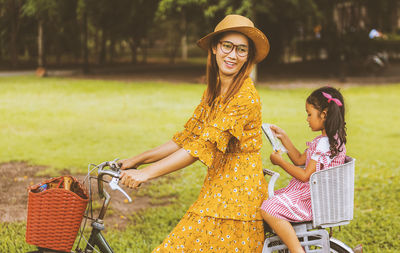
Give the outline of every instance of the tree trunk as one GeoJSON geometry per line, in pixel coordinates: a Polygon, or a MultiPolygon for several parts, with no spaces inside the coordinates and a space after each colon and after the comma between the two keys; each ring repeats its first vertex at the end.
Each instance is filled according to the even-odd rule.
{"type": "Polygon", "coordinates": [[[181,40],[182,48],[182,60],[186,61],[188,58],[188,50],[187,39],[187,35],[185,32],[182,36],[181,40]]]}
{"type": "Polygon", "coordinates": [[[136,64],[137,62],[137,44],[134,39],[131,39],[129,43],[131,51],[131,62],[132,64],[136,64]]]}
{"type": "Polygon", "coordinates": [[[62,53],[60,49],[58,48],[56,52],[56,64],[57,66],[61,66],[61,61],[62,53]]]}
{"type": "Polygon", "coordinates": [[[390,28],[391,33],[396,33],[398,27],[399,13],[400,4],[396,1],[393,1],[392,4],[392,8],[391,25],[391,30],[390,28]]]}
{"type": "Polygon", "coordinates": [[[142,43],[142,63],[147,63],[147,58],[148,50],[147,46],[148,48],[148,42],[146,38],[144,41],[144,43],[142,43]]]}
{"type": "Polygon", "coordinates": [[[111,38],[111,41],[109,47],[109,62],[112,63],[115,55],[115,40],[112,36],[111,38]]]}
{"type": "Polygon", "coordinates": [[[85,0],[85,4],[83,16],[83,66],[82,70],[84,74],[87,74],[89,71],[88,49],[88,31],[87,26],[88,28],[87,19],[87,3],[85,0]]]}
{"type": "Polygon", "coordinates": [[[9,47],[10,47],[10,58],[12,67],[16,67],[18,63],[17,37],[17,32],[15,29],[14,25],[12,23],[11,28],[12,31],[11,31],[9,47]]]}
{"type": "Polygon", "coordinates": [[[11,63],[12,67],[16,67],[18,63],[18,55],[17,42],[17,38],[19,27],[19,7],[16,3],[15,0],[13,0],[9,2],[9,6],[11,14],[11,25],[10,23],[11,31],[9,45],[9,51],[11,63]]]}
{"type": "Polygon", "coordinates": [[[106,55],[106,40],[107,40],[106,38],[105,29],[102,29],[101,41],[101,45],[99,59],[99,64],[103,64],[105,63],[106,55]]]}
{"type": "Polygon", "coordinates": [[[100,52],[99,47],[100,49],[99,29],[96,29],[94,41],[95,41],[94,50],[96,58],[97,59],[101,58],[99,56],[100,52]]]}
{"type": "Polygon", "coordinates": [[[43,22],[44,21],[40,20],[38,22],[38,38],[37,36],[38,42],[38,67],[40,68],[44,67],[44,60],[43,43],[43,22]]]}
{"type": "Polygon", "coordinates": [[[170,51],[170,57],[169,61],[171,64],[175,64],[175,59],[177,55],[178,51],[178,48],[179,46],[173,44],[170,51]]]}
{"type": "Polygon", "coordinates": [[[182,53],[182,57],[181,55],[182,60],[186,61],[188,57],[188,53],[187,36],[187,24],[186,19],[184,13],[183,13],[182,17],[181,28],[183,32],[182,34],[181,41],[182,53]]]}

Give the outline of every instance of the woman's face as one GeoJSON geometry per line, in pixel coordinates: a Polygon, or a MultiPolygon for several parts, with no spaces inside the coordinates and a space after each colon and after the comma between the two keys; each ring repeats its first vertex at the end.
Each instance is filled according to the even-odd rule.
{"type": "Polygon", "coordinates": [[[219,68],[219,73],[221,78],[235,76],[240,70],[248,58],[248,53],[249,47],[248,40],[246,36],[240,33],[235,32],[231,32],[223,35],[219,40],[216,46],[211,49],[216,56],[216,61],[219,68]]]}

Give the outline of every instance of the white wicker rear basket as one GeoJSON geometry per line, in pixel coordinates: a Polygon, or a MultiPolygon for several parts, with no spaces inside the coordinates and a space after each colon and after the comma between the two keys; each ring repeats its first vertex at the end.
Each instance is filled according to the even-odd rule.
{"type": "Polygon", "coordinates": [[[346,162],[342,165],[323,170],[313,173],[309,181],[311,189],[311,196],[313,216],[313,227],[323,227],[321,228],[338,226],[348,224],[353,219],[354,201],[354,185],[355,163],[355,159],[346,156],[346,162]]]}

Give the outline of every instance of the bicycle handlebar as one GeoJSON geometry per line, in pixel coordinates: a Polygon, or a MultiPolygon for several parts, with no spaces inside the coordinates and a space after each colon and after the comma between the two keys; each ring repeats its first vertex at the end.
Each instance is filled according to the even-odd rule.
{"type": "Polygon", "coordinates": [[[118,184],[120,177],[120,169],[117,163],[116,162],[117,158],[113,161],[107,161],[102,163],[98,165],[98,190],[100,198],[103,198],[108,195],[103,186],[103,178],[106,174],[107,175],[112,177],[112,179],[109,183],[111,189],[114,190],[118,190],[127,198],[129,202],[132,202],[132,200],[129,196],[118,184]],[[113,170],[107,170],[103,169],[106,167],[109,167],[113,170]]]}

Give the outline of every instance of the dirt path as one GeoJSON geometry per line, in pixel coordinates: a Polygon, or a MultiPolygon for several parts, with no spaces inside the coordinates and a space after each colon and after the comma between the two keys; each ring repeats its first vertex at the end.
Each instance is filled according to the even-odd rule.
{"type": "Polygon", "coordinates": [[[40,166],[31,166],[23,162],[12,162],[0,164],[0,179],[1,183],[0,188],[0,222],[12,222],[26,220],[27,200],[27,188],[29,185],[39,183],[42,179],[34,177],[35,173],[40,170],[42,170],[46,167],[40,166]]]}

